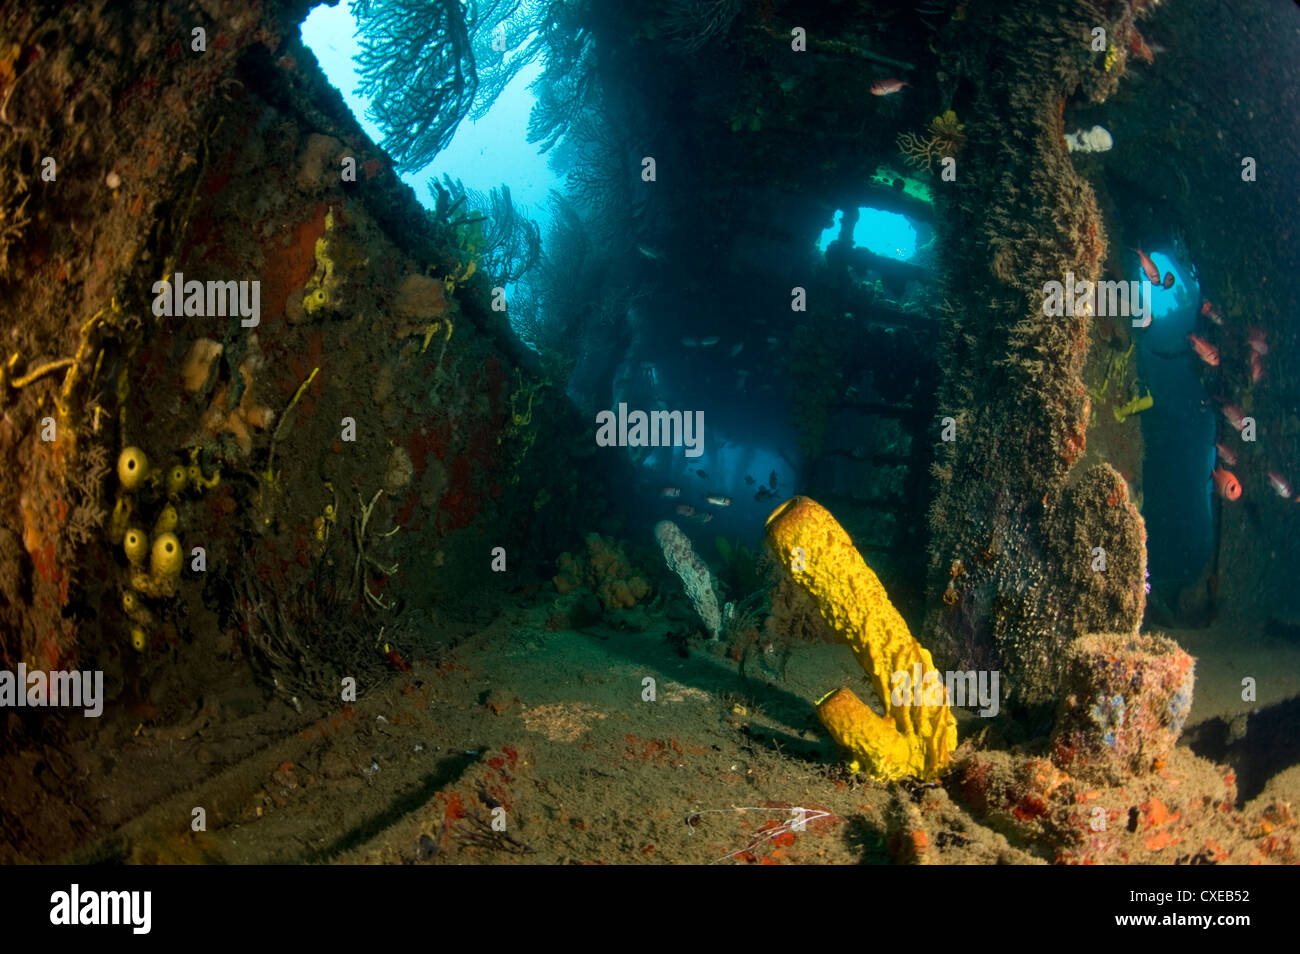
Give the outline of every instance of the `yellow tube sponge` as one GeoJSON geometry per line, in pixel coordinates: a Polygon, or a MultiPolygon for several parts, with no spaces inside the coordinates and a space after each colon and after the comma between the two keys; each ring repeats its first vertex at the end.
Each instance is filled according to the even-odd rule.
{"type": "Polygon", "coordinates": [[[1113,408],[1113,414],[1117,422],[1121,423],[1128,417],[1152,407],[1155,402],[1149,390],[1145,396],[1136,396],[1124,405],[1113,408]]]}
{"type": "Polygon", "coordinates": [[[925,675],[935,671],[931,655],[912,636],[904,620],[890,602],[882,584],[857,551],[848,534],[827,510],[807,497],[794,497],[779,506],[767,520],[766,536],[769,546],[797,583],[810,594],[831,629],[847,641],[884,705],[887,714],[879,716],[847,689],[840,689],[818,701],[818,713],[829,733],[851,756],[850,767],[884,781],[913,776],[928,780],[939,775],[948,764],[957,742],[956,721],[946,703],[894,705],[891,700],[891,684],[898,685],[900,672],[912,679],[919,664],[924,684],[932,685],[942,701],[942,677],[925,675]]]}

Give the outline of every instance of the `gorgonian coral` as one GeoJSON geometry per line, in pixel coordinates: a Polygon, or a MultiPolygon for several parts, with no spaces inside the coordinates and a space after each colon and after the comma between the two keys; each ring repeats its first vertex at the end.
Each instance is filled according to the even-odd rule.
{"type": "Polygon", "coordinates": [[[371,100],[370,115],[386,133],[383,144],[405,170],[422,169],[449,143],[462,118],[481,119],[509,83],[527,66],[541,58],[546,66],[534,87],[539,99],[530,128],[530,139],[552,146],[584,105],[590,74],[586,61],[590,36],[585,24],[589,4],[584,0],[355,0],[350,7],[358,23],[361,51],[356,58],[362,80],[360,92],[371,100]]]}

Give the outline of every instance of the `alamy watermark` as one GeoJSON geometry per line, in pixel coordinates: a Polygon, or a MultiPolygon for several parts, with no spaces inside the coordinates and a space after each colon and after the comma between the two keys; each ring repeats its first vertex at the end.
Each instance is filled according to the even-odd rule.
{"type": "Polygon", "coordinates": [[[256,327],[260,322],[260,281],[185,281],[183,273],[176,272],[172,281],[162,280],[154,283],[152,290],[155,297],[152,309],[156,317],[240,317],[242,327],[256,327]]]}
{"type": "Polygon", "coordinates": [[[103,891],[83,890],[74,882],[68,891],[57,891],[51,894],[50,923],[57,926],[89,925],[93,926],[120,925],[130,926],[134,934],[149,934],[151,929],[151,890],[103,891]]]}
{"type": "Polygon", "coordinates": [[[1043,285],[1044,302],[1043,315],[1053,317],[1082,315],[1089,317],[1116,316],[1133,318],[1132,327],[1144,328],[1150,325],[1152,318],[1152,304],[1154,289],[1150,281],[1076,281],[1072,272],[1067,272],[1065,282],[1049,281],[1043,285]]]}
{"type": "Polygon", "coordinates": [[[104,697],[103,688],[103,671],[28,671],[25,663],[18,663],[17,673],[0,669],[0,707],[52,707],[83,708],[85,718],[97,718],[102,714],[104,697]]]}
{"type": "Polygon", "coordinates": [[[895,671],[892,675],[890,701],[893,706],[933,706],[946,705],[960,707],[978,704],[980,717],[992,718],[999,713],[999,694],[1000,671],[977,670],[940,672],[933,669],[923,671],[922,663],[916,662],[910,670],[895,671]]]}
{"type": "Polygon", "coordinates": [[[675,411],[657,410],[649,412],[638,410],[629,412],[626,403],[619,403],[617,414],[611,410],[600,410],[596,416],[596,444],[601,447],[685,447],[685,457],[696,458],[703,454],[704,423],[704,411],[675,411]]]}

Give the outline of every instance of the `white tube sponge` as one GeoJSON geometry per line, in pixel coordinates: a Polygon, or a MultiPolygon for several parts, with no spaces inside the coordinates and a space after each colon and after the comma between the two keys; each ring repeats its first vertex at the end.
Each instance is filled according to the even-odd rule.
{"type": "Polygon", "coordinates": [[[687,536],[673,522],[664,520],[655,525],[654,532],[669,567],[682,581],[687,594],[712,638],[718,638],[722,627],[722,616],[711,573],[704,561],[696,555],[687,536]]]}
{"type": "Polygon", "coordinates": [[[1111,150],[1113,146],[1113,140],[1111,135],[1105,128],[1098,125],[1087,131],[1080,129],[1075,134],[1066,134],[1065,138],[1069,152],[1102,152],[1111,150]]]}

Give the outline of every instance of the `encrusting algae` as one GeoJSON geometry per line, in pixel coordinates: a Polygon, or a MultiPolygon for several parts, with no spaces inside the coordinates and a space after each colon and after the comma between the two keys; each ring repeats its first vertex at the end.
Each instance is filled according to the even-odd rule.
{"type": "Polygon", "coordinates": [[[931,654],[913,638],[904,620],[890,602],[882,584],[854,546],[848,534],[827,510],[808,497],[794,497],[779,506],[767,520],[765,539],[797,584],[808,592],[832,630],[847,641],[883,703],[886,715],[877,715],[848,688],[838,689],[818,701],[818,714],[832,737],[852,755],[850,767],[881,780],[897,780],[909,776],[931,780],[946,768],[957,743],[956,722],[947,704],[892,705],[891,685],[897,672],[911,676],[919,664],[923,685],[928,685],[944,699],[942,678],[933,665],[931,654]]]}

